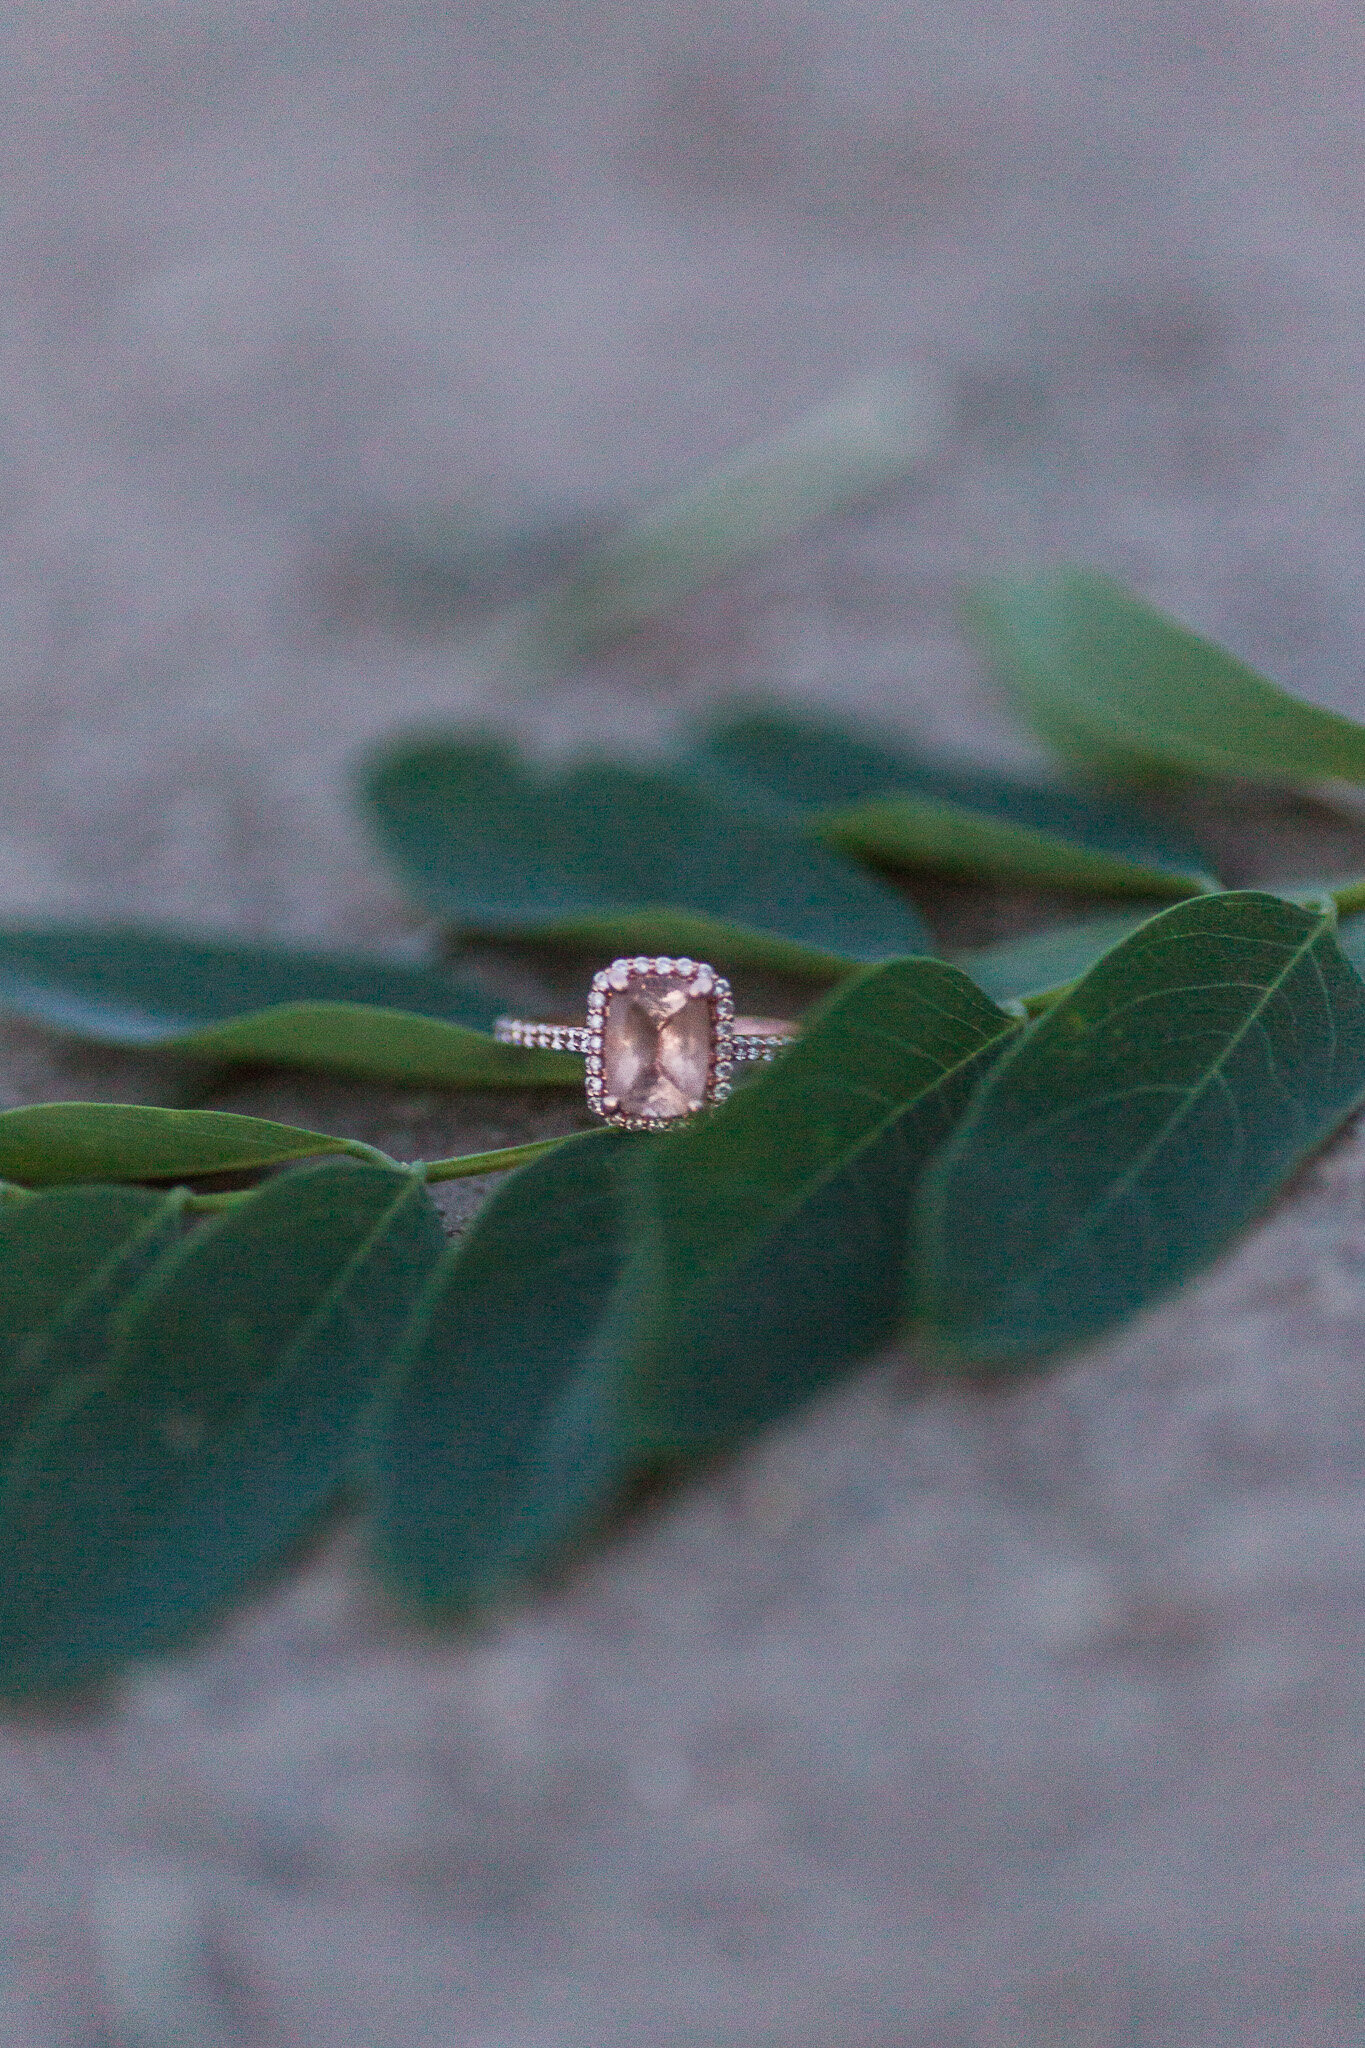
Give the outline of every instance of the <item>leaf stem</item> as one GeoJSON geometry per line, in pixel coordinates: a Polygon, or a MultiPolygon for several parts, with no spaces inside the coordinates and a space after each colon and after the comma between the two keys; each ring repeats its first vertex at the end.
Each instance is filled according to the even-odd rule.
{"type": "Polygon", "coordinates": [[[429,1182],[469,1177],[507,1170],[545,1155],[566,1142],[566,1137],[557,1137],[473,1154],[426,1162],[422,1165],[423,1176],[429,1182]]]}
{"type": "MultiPolygon", "coordinates": [[[[415,1161],[405,1165],[375,1151],[375,1158],[387,1167],[411,1173],[429,1182],[476,1176],[504,1171],[542,1156],[566,1142],[563,1136],[478,1153],[425,1162],[415,1161]]],[[[251,1200],[261,1192],[260,1184],[248,1188],[212,1193],[188,1193],[185,1199],[186,1212],[193,1214],[213,1214],[229,1211],[251,1200]]],[[[0,1201],[26,1198],[31,1191],[0,1181],[0,1201]]]]}

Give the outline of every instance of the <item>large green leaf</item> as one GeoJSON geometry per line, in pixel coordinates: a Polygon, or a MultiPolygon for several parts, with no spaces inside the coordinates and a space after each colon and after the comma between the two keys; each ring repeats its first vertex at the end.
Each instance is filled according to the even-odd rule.
{"type": "Polygon", "coordinates": [[[1346,717],[1295,699],[1228,653],[1098,573],[1071,569],[1029,578],[995,578],[976,584],[965,596],[961,616],[968,631],[1031,725],[1066,754],[1119,775],[1199,774],[1274,782],[1365,781],[1365,728],[1346,717]]]}
{"type": "Polygon", "coordinates": [[[326,1153],[345,1153],[372,1160],[378,1157],[373,1146],[252,1117],[219,1112],[118,1104],[73,1102],[42,1104],[0,1112],[0,1179],[36,1186],[83,1182],[185,1179],[222,1172],[253,1169],[326,1153]]]}
{"type": "Polygon", "coordinates": [[[1153,913],[1151,909],[1098,916],[1065,923],[953,956],[955,962],[994,1002],[1021,1001],[1028,1007],[1046,1007],[1059,991],[1088,971],[1108,951],[1142,927],[1153,913]]]}
{"type": "Polygon", "coordinates": [[[951,965],[919,959],[872,969],[835,993],[773,1066],[708,1118],[644,1145],[636,1156],[631,1205],[633,1256],[628,1276],[630,1405],[640,1447],[650,1453],[690,1452],[723,1443],[785,1411],[892,1334],[901,1315],[907,1219],[921,1173],[1017,1027],[951,965]]]}
{"type": "Polygon", "coordinates": [[[371,764],[365,783],[366,801],[381,844],[415,901],[459,930],[594,946],[604,955],[659,951],[708,958],[722,968],[745,963],[830,976],[854,964],[930,949],[926,931],[909,904],[895,890],[801,838],[796,830],[728,805],[697,780],[603,764],[584,765],[558,778],[535,773],[497,744],[435,740],[390,751],[371,764]]]}
{"type": "Polygon", "coordinates": [[[920,1253],[913,1303],[928,1328],[961,1355],[997,1367],[1092,1337],[1190,1276],[1266,1203],[1305,1156],[1326,1137],[1365,1093],[1365,987],[1335,941],[1331,908],[1311,911],[1256,891],[1191,901],[1162,913],[1108,955],[1021,1038],[989,1077],[925,1183],[916,1227],[920,1253]]]}
{"type": "Polygon", "coordinates": [[[1102,893],[1177,898],[1216,887],[1202,853],[1159,829],[1138,811],[1100,795],[1028,781],[991,771],[913,759],[886,739],[770,712],[729,718],[705,734],[700,759],[714,764],[729,786],[803,815],[809,833],[836,850],[894,866],[925,867],[956,875],[1102,893]]]}
{"type": "Polygon", "coordinates": [[[265,1063],[431,1086],[581,1084],[582,1062],[568,1056],[500,1046],[490,1036],[497,1004],[478,987],[436,970],[345,955],[227,940],[198,939],[132,926],[90,927],[61,924],[0,930],[0,1009],[87,1041],[153,1048],[186,1057],[226,1063],[265,1063]]]}
{"type": "Polygon", "coordinates": [[[537,1566],[602,1510],[627,1469],[628,1433],[622,1420],[619,1357],[611,1339],[612,1308],[622,1255],[621,1168],[634,1142],[618,1131],[580,1135],[503,1184],[438,1270],[396,1364],[378,1413],[372,1451],[378,1548],[389,1572],[413,1598],[468,1606],[488,1601],[516,1576],[537,1566]]]}
{"type": "Polygon", "coordinates": [[[51,1391],[0,1464],[0,1682],[10,1688],[68,1681],[174,1636],[234,1591],[306,1527],[352,1469],[358,1424],[444,1242],[438,1218],[415,1177],[348,1161],[327,1162],[272,1184],[238,1211],[210,1223],[132,1279],[131,1291],[106,1264],[54,1325],[51,1391]]]}

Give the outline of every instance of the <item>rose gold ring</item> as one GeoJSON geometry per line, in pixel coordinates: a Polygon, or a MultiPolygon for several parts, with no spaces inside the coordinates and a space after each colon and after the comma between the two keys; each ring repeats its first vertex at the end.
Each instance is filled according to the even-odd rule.
{"type": "Polygon", "coordinates": [[[654,1130],[670,1125],[728,1097],[735,1065],[771,1060],[779,1047],[797,1037],[796,1027],[783,1020],[735,1016],[730,984],[707,963],[681,958],[619,958],[593,976],[584,1026],[538,1022],[503,1016],[494,1022],[496,1041],[536,1049],[582,1053],[586,1063],[586,1095],[589,1106],[604,1121],[629,1130],[654,1130]]]}

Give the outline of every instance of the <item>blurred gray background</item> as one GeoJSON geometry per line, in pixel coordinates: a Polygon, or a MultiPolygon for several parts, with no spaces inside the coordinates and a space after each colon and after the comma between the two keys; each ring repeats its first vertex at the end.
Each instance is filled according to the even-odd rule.
{"type": "MultiPolygon", "coordinates": [[[[345,764],[369,738],[412,719],[494,717],[547,744],[659,745],[686,707],[743,690],[856,707],[984,759],[1026,755],[952,629],[953,587],[973,570],[1069,555],[1109,567],[1314,699],[1365,714],[1362,14],[1321,0],[779,4],[326,4],[14,0],[0,13],[0,507],[4,516],[0,912],[119,913],[413,951],[422,941],[347,814],[345,764]],[[532,701],[492,683],[470,646],[488,607],[593,531],[865,373],[911,366],[939,391],[949,421],[939,451],[903,489],[798,541],[532,701]],[[392,566],[443,521],[473,552],[464,588],[392,566]]],[[[346,1520],[198,1644],[71,1704],[10,1717],[0,1734],[0,2043],[16,2048],[1044,2048],[1341,2048],[1362,2038],[1365,1141],[1349,1132],[1209,1281],[1103,1348],[1011,1394],[912,1396],[913,1360],[883,1360],[793,1425],[638,1515],[549,1586],[476,1635],[424,1635],[383,1604],[346,1520]]],[[[212,1099],[352,1131],[411,1157],[572,1123],[562,1103],[437,1098],[266,1078],[212,1099]]],[[[13,1028],[0,1037],[4,1097],[167,1094],[175,1079],[145,1060],[81,1057],[13,1028]]],[[[1219,828],[1245,873],[1295,820],[1234,805],[1219,828]]]]}

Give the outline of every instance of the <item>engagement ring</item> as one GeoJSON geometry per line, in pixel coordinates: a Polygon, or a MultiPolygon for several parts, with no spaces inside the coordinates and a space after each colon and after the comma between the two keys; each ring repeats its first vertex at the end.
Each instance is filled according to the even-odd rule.
{"type": "Polygon", "coordinates": [[[583,1053],[586,1063],[586,1098],[591,1109],[606,1122],[631,1130],[655,1130],[675,1123],[728,1096],[734,1067],[743,1062],[765,1062],[798,1034],[785,1020],[735,1016],[729,982],[706,963],[686,958],[620,958],[594,975],[583,1026],[500,1017],[493,1028],[497,1042],[537,1049],[583,1053]]]}

